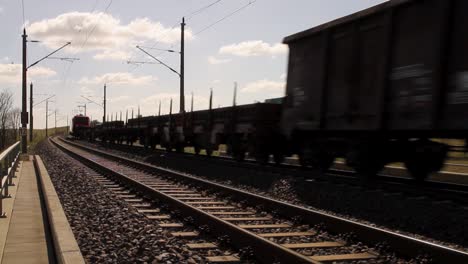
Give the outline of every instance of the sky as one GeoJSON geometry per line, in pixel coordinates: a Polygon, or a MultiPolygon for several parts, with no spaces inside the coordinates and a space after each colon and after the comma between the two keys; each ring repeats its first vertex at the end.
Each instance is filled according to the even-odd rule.
{"type": "Polygon", "coordinates": [[[62,0],[0,0],[0,33],[2,40],[0,47],[0,90],[7,89],[13,92],[16,106],[21,106],[22,28],[26,28],[28,39],[40,42],[28,42],[28,66],[68,42],[72,43],[49,58],[28,69],[28,83],[34,83],[34,128],[44,128],[46,113],[44,99],[54,95],[49,104],[49,124],[54,125],[54,111],[57,111],[57,126],[63,126],[75,115],[84,111],[79,105],[87,104],[87,115],[102,121],[103,85],[107,84],[107,112],[125,117],[126,111],[137,113],[139,107],[142,115],[156,115],[161,101],[161,113],[168,113],[171,97],[173,101],[173,112],[179,112],[179,76],[137,49],[137,44],[175,70],[179,71],[180,54],[163,50],[180,51],[180,23],[182,17],[186,17],[185,46],[185,90],[186,110],[190,109],[191,96],[193,92],[195,110],[208,108],[210,88],[214,94],[214,107],[232,105],[234,82],[238,82],[237,104],[247,104],[283,96],[286,79],[288,47],[281,43],[284,37],[381,3],[386,0],[175,0],[168,1],[154,0],[82,0],[78,1],[62,0]],[[71,58],[80,60],[61,60],[57,58],[71,58]]]}

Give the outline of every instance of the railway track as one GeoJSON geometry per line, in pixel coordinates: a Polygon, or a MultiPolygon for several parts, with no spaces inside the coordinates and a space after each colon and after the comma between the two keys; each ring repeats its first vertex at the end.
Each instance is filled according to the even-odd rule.
{"type": "Polygon", "coordinates": [[[332,181],[340,184],[343,183],[362,186],[363,185],[369,189],[383,189],[392,192],[402,192],[414,196],[426,196],[436,200],[444,201],[448,200],[463,204],[468,203],[468,185],[444,182],[440,181],[430,181],[420,182],[404,177],[386,174],[381,174],[372,180],[364,181],[353,171],[345,169],[331,169],[325,173],[318,173],[311,168],[304,168],[299,166],[288,164],[283,164],[277,165],[272,163],[262,166],[251,160],[247,160],[241,163],[237,162],[230,158],[221,156],[210,157],[186,153],[169,153],[164,150],[156,149],[157,150],[146,149],[141,146],[136,146],[112,144],[106,144],[104,147],[118,150],[141,156],[148,156],[157,153],[191,159],[196,158],[202,161],[217,162],[223,166],[228,165],[237,167],[241,166],[247,169],[261,170],[268,173],[285,175],[297,178],[302,178],[306,179],[332,181]]]}
{"type": "MultiPolygon", "coordinates": [[[[467,253],[351,221],[275,200],[158,167],[87,147],[76,143],[52,140],[55,145],[94,169],[103,173],[108,177],[99,179],[109,184],[123,195],[128,195],[129,202],[141,203],[146,199],[154,199],[162,201],[172,208],[176,208],[180,214],[191,218],[195,224],[208,226],[211,232],[228,236],[232,244],[241,249],[250,249],[257,259],[266,263],[278,262],[283,263],[306,263],[341,262],[363,260],[380,264],[384,257],[362,245],[357,247],[345,243],[341,237],[345,234],[353,234],[361,241],[368,245],[385,244],[400,256],[411,258],[428,253],[437,263],[463,263],[468,261],[467,253]],[[318,230],[308,227],[324,223],[329,231],[333,235],[324,235],[318,230]],[[126,194],[126,189],[131,190],[143,198],[137,198],[130,194],[126,194]]],[[[159,220],[168,220],[166,216],[153,211],[159,220]]],[[[176,229],[181,226],[171,226],[176,229]]]]}

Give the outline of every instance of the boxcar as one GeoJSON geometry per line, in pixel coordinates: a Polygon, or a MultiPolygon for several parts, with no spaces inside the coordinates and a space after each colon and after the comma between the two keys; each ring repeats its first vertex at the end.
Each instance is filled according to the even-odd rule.
{"type": "Polygon", "coordinates": [[[327,168],[336,157],[345,156],[347,163],[364,174],[373,174],[389,162],[402,161],[416,178],[422,179],[430,173],[440,169],[446,156],[447,146],[431,141],[430,138],[466,138],[468,125],[468,33],[467,0],[392,0],[368,9],[287,37],[283,40],[290,47],[286,96],[281,124],[284,134],[294,143],[290,151],[299,153],[301,162],[327,168]]]}

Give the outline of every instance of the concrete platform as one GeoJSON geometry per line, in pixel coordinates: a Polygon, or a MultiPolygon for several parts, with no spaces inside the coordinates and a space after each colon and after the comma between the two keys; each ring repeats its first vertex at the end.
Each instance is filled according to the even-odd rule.
{"type": "Polygon", "coordinates": [[[17,263],[84,263],[83,259],[77,244],[45,167],[38,156],[34,162],[34,156],[28,156],[21,160],[13,182],[14,186],[9,187],[11,198],[4,199],[5,209],[7,216],[0,219],[0,263],[4,264],[17,263]]]}
{"type": "Polygon", "coordinates": [[[19,167],[19,173],[16,194],[10,199],[14,199],[11,215],[6,217],[11,217],[7,232],[1,263],[54,263],[55,260],[51,246],[51,240],[48,234],[48,226],[41,201],[36,173],[31,155],[28,161],[21,161],[19,167]]]}

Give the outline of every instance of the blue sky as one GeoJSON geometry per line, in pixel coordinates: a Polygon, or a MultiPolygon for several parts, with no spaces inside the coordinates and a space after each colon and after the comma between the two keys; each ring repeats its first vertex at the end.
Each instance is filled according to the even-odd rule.
{"type": "MultiPolygon", "coordinates": [[[[231,105],[234,81],[239,83],[238,104],[245,104],[283,95],[288,51],[280,42],[286,36],[386,1],[380,0],[254,0],[174,0],[170,1],[150,0],[83,0],[77,1],[43,0],[24,0],[24,23],[30,39],[43,41],[28,44],[28,62],[32,63],[69,40],[73,43],[56,56],[80,58],[74,63],[57,60],[45,60],[28,71],[28,82],[33,81],[35,85],[34,99],[36,103],[55,93],[55,102],[50,104],[50,109],[58,111],[59,126],[66,123],[66,115],[70,117],[78,112],[78,105],[86,101],[81,96],[86,96],[98,102],[102,102],[102,86],[108,82],[108,112],[115,113],[140,106],[143,115],[155,114],[161,100],[163,113],[168,112],[170,98],[174,99],[173,111],[178,112],[178,99],[179,81],[177,75],[160,65],[148,64],[137,66],[127,64],[127,60],[142,61],[154,61],[135,48],[136,45],[179,50],[179,24],[182,16],[187,16],[186,53],[186,109],[189,109],[191,93],[195,93],[195,109],[207,109],[210,87],[214,90],[214,107],[231,105]],[[197,32],[250,2],[254,2],[241,11],[201,33],[197,32]],[[195,15],[190,15],[194,11],[215,2],[214,5],[195,15]]],[[[2,40],[0,47],[0,89],[10,89],[15,95],[15,105],[20,106],[21,35],[23,23],[21,0],[0,0],[0,33],[2,40]]],[[[178,54],[148,50],[175,69],[179,69],[178,54]]],[[[35,107],[35,128],[45,127],[45,103],[35,107]]],[[[103,109],[93,104],[88,104],[88,115],[101,121],[103,109]]]]}

